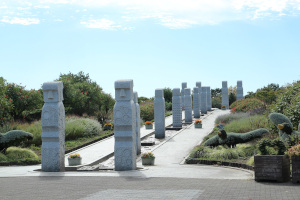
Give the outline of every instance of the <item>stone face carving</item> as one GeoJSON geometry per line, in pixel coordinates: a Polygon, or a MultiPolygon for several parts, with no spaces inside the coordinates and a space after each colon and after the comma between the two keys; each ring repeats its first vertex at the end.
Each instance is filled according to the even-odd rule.
{"type": "Polygon", "coordinates": [[[211,95],[211,90],[209,86],[207,88],[206,86],[207,92],[207,110],[210,111],[212,110],[212,106],[211,95]]]}
{"type": "Polygon", "coordinates": [[[225,105],[227,110],[228,108],[229,110],[229,99],[228,92],[227,81],[222,81],[222,106],[225,105]]]}
{"type": "Polygon", "coordinates": [[[237,81],[237,99],[235,100],[239,100],[244,98],[243,95],[243,90],[242,81],[237,81]]]}
{"type": "Polygon", "coordinates": [[[137,154],[138,156],[141,152],[141,148],[140,131],[140,107],[138,103],[138,93],[136,92],[132,93],[134,94],[134,99],[136,114],[136,148],[137,154]]]}
{"type": "Polygon", "coordinates": [[[174,88],[172,92],[173,93],[172,100],[172,109],[173,123],[173,127],[182,127],[182,106],[181,101],[180,88],[174,88]]]}
{"type": "Polygon", "coordinates": [[[115,171],[136,170],[136,157],[137,153],[136,148],[136,106],[133,100],[133,80],[120,80],[115,82],[115,98],[116,102],[114,106],[114,128],[115,144],[114,148],[115,160],[115,171]]]}
{"type": "Polygon", "coordinates": [[[183,111],[184,109],[184,89],[187,88],[187,83],[185,82],[182,83],[181,96],[181,100],[183,111]]]}
{"type": "Polygon", "coordinates": [[[203,114],[207,114],[207,91],[206,87],[201,87],[201,113],[203,114]]]}
{"type": "Polygon", "coordinates": [[[42,126],[42,146],[41,155],[42,171],[49,172],[55,172],[64,171],[65,167],[65,111],[64,106],[62,102],[63,98],[63,84],[60,80],[59,82],[47,82],[43,84],[43,94],[45,103],[42,109],[42,118],[41,122],[42,126]]]}
{"type": "Polygon", "coordinates": [[[191,92],[190,88],[185,88],[184,93],[184,99],[185,115],[185,122],[188,123],[192,123],[192,101],[191,92]]]}
{"type": "Polygon", "coordinates": [[[200,115],[201,113],[201,96],[202,88],[201,90],[202,85],[201,87],[201,82],[196,82],[196,87],[198,87],[199,101],[199,105],[200,115]]]}
{"type": "Polygon", "coordinates": [[[194,118],[200,118],[200,114],[199,99],[199,89],[198,87],[194,87],[193,90],[193,106],[194,118]]]}
{"type": "Polygon", "coordinates": [[[157,89],[155,90],[154,109],[154,113],[155,131],[155,138],[165,138],[165,100],[163,94],[163,89],[157,89]]]}

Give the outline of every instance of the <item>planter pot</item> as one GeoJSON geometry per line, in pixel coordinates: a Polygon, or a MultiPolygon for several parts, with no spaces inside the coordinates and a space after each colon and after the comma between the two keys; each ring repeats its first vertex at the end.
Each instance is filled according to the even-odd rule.
{"type": "Polygon", "coordinates": [[[221,110],[226,110],[226,107],[221,107],[221,110]]]}
{"type": "Polygon", "coordinates": [[[153,129],[153,124],[148,124],[144,126],[147,128],[145,129],[153,129]]]}
{"type": "Polygon", "coordinates": [[[82,160],[81,156],[80,158],[68,158],[69,167],[70,166],[72,166],[81,165],[82,161],[82,160]]]}
{"type": "Polygon", "coordinates": [[[292,182],[295,183],[300,183],[300,156],[293,156],[292,159],[292,182]]]}
{"type": "Polygon", "coordinates": [[[150,158],[152,157],[143,158],[142,156],[142,165],[154,165],[155,158],[150,158]]]}
{"type": "Polygon", "coordinates": [[[255,181],[270,181],[285,182],[290,180],[290,161],[288,155],[257,155],[259,156],[254,156],[254,165],[255,177],[255,181]]]}
{"type": "Polygon", "coordinates": [[[195,126],[195,128],[202,128],[202,124],[194,124],[195,126]]]}

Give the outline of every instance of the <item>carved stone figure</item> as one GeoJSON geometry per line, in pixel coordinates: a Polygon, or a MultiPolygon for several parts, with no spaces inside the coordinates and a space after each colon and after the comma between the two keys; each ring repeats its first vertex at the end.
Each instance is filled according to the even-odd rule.
{"type": "Polygon", "coordinates": [[[196,82],[196,87],[198,87],[198,91],[199,99],[198,97],[199,101],[199,106],[200,114],[201,116],[201,96],[202,88],[201,90],[202,85],[201,87],[201,82],[196,82]]]}
{"type": "Polygon", "coordinates": [[[237,81],[237,91],[236,89],[237,93],[237,97],[236,100],[239,100],[244,98],[243,95],[243,90],[242,81],[237,81]]]}
{"type": "Polygon", "coordinates": [[[206,87],[201,87],[201,113],[203,114],[207,114],[207,91],[206,87]]]}
{"type": "Polygon", "coordinates": [[[114,106],[114,130],[115,144],[114,148],[115,160],[115,170],[117,171],[136,170],[136,157],[137,153],[136,148],[136,108],[135,104],[133,100],[133,80],[120,80],[115,82],[115,98],[116,102],[114,106]]]}
{"type": "Polygon", "coordinates": [[[182,84],[181,94],[181,98],[182,108],[184,111],[184,89],[187,88],[187,84],[188,83],[184,82],[182,84]]]}
{"type": "Polygon", "coordinates": [[[198,87],[194,87],[193,90],[193,106],[194,118],[200,118],[200,114],[199,99],[199,89],[198,87]]]}
{"type": "Polygon", "coordinates": [[[188,123],[192,123],[192,101],[191,92],[190,88],[185,88],[184,93],[184,99],[185,115],[185,122],[188,123]]]}
{"type": "Polygon", "coordinates": [[[136,146],[137,154],[138,156],[141,152],[141,147],[140,130],[140,107],[138,103],[138,93],[136,92],[132,93],[134,94],[134,100],[136,112],[136,146]]]}
{"type": "Polygon", "coordinates": [[[227,110],[228,108],[229,110],[229,99],[228,92],[227,81],[222,81],[222,106],[225,105],[227,110]]]}
{"type": "Polygon", "coordinates": [[[207,88],[206,86],[207,92],[207,110],[210,111],[212,110],[212,106],[211,95],[211,90],[209,86],[207,88]]]}
{"type": "Polygon", "coordinates": [[[157,89],[155,90],[154,109],[154,113],[155,131],[155,138],[165,138],[165,101],[163,93],[163,89],[157,89]]]}
{"type": "Polygon", "coordinates": [[[42,109],[42,115],[41,119],[42,129],[42,146],[41,155],[42,171],[49,172],[59,172],[65,170],[65,111],[63,103],[63,84],[60,80],[59,82],[47,82],[43,84],[43,94],[45,103],[42,109]]]}
{"type": "Polygon", "coordinates": [[[182,127],[182,108],[181,103],[180,88],[174,88],[172,92],[173,93],[172,100],[172,109],[173,123],[173,127],[182,127]]]}

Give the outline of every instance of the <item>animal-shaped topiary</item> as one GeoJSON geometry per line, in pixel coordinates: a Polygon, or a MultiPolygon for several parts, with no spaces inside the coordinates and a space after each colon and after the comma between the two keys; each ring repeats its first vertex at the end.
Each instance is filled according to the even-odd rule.
{"type": "MultiPolygon", "coordinates": [[[[290,136],[292,135],[296,135],[300,136],[300,133],[296,131],[293,130],[293,126],[290,120],[284,115],[280,113],[271,113],[269,116],[269,117],[271,121],[279,130],[279,135],[282,140],[290,142],[290,136]]],[[[298,129],[299,131],[299,126],[298,129]]]]}
{"type": "Polygon", "coordinates": [[[0,151],[4,151],[4,153],[6,149],[11,146],[16,146],[21,142],[26,140],[30,140],[33,139],[33,135],[30,133],[20,130],[13,130],[4,134],[0,134],[0,151]]]}
{"type": "Polygon", "coordinates": [[[214,147],[220,145],[225,145],[225,144],[230,147],[234,147],[237,145],[236,144],[249,142],[250,141],[256,138],[262,137],[265,134],[269,132],[267,129],[261,128],[259,129],[245,133],[226,133],[226,131],[224,130],[220,130],[217,135],[207,140],[204,144],[204,146],[210,146],[214,147]]]}

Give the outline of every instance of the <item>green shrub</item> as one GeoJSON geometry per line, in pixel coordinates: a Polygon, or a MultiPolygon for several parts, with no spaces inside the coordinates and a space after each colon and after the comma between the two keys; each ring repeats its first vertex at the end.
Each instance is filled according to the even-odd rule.
{"type": "Polygon", "coordinates": [[[215,123],[216,124],[222,123],[227,124],[231,122],[232,121],[244,118],[249,117],[249,114],[247,113],[232,113],[230,114],[222,115],[216,118],[215,123]]]}
{"type": "Polygon", "coordinates": [[[99,134],[101,130],[101,126],[98,121],[92,119],[86,118],[82,118],[71,116],[73,117],[68,117],[66,118],[65,127],[65,136],[66,140],[70,140],[75,139],[82,137],[88,137],[99,134]]]}
{"type": "Polygon", "coordinates": [[[284,154],[286,150],[285,144],[279,139],[278,138],[273,140],[271,140],[267,138],[264,138],[266,139],[262,139],[258,144],[258,147],[261,154],[262,155],[284,155],[284,154]],[[276,150],[274,153],[274,147],[278,148],[277,149],[277,153],[276,150]]]}
{"type": "Polygon", "coordinates": [[[282,92],[277,98],[276,103],[272,106],[271,111],[272,112],[282,113],[290,119],[296,130],[298,126],[300,121],[300,81],[297,82],[293,82],[295,83],[289,85],[285,88],[284,88],[282,92]]]}
{"type": "Polygon", "coordinates": [[[263,128],[267,126],[268,122],[268,118],[262,115],[260,115],[245,117],[243,119],[243,115],[239,115],[242,117],[240,119],[234,120],[227,124],[224,129],[228,132],[244,133],[261,128],[263,128]]]}
{"type": "Polygon", "coordinates": [[[264,109],[266,108],[266,104],[262,101],[258,99],[254,98],[248,98],[246,99],[241,99],[237,101],[236,101],[230,105],[230,108],[232,113],[237,112],[249,112],[254,110],[263,108],[264,109]]]}
{"type": "Polygon", "coordinates": [[[0,162],[7,162],[8,159],[7,158],[5,154],[1,153],[0,154],[0,162]]]}
{"type": "Polygon", "coordinates": [[[254,166],[254,156],[250,157],[246,163],[248,165],[254,166]]]}
{"type": "Polygon", "coordinates": [[[144,122],[145,121],[150,121],[154,120],[154,103],[152,102],[147,102],[141,105],[140,106],[140,111],[141,111],[140,115],[144,122]]]}
{"type": "Polygon", "coordinates": [[[38,157],[32,150],[28,149],[21,148],[15,147],[9,147],[6,151],[6,155],[9,160],[11,161],[15,161],[20,159],[24,159],[28,158],[33,159],[38,159],[38,157]]]}
{"type": "Polygon", "coordinates": [[[41,135],[42,137],[42,133],[41,120],[30,123],[26,123],[18,124],[18,129],[25,130],[23,131],[29,132],[33,134],[33,138],[31,142],[30,140],[30,143],[35,145],[36,146],[40,146],[42,144],[41,135]]]}
{"type": "Polygon", "coordinates": [[[0,134],[0,150],[2,150],[6,151],[7,148],[11,146],[17,146],[15,145],[25,144],[23,143],[29,140],[32,140],[33,136],[32,134],[21,130],[13,130],[3,134],[0,134]]]}
{"type": "Polygon", "coordinates": [[[172,102],[165,102],[165,107],[166,111],[172,111],[172,102]]]}
{"type": "Polygon", "coordinates": [[[221,109],[222,100],[221,97],[217,96],[218,97],[213,97],[212,100],[212,108],[217,108],[221,109]]]}

